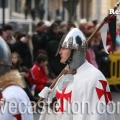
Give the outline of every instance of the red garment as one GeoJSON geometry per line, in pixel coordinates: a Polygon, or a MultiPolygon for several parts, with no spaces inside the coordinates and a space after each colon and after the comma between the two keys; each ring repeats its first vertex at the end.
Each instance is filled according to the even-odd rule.
{"type": "MultiPolygon", "coordinates": [[[[113,51],[112,50],[112,42],[110,34],[108,32],[107,37],[107,45],[111,46],[110,47],[108,51],[109,52],[113,51]]],[[[116,48],[113,50],[116,51],[116,48]]]]}
{"type": "Polygon", "coordinates": [[[111,34],[107,34],[107,45],[111,46],[110,47],[108,51],[111,52],[112,50],[112,41],[110,35],[111,34]]]}
{"type": "Polygon", "coordinates": [[[96,57],[93,49],[89,48],[86,53],[86,58],[90,64],[91,63],[93,66],[94,64],[94,67],[98,68],[97,62],[96,61],[96,57]]]}
{"type": "Polygon", "coordinates": [[[39,91],[38,92],[42,90],[43,89],[46,82],[47,82],[48,78],[46,75],[45,68],[41,66],[37,63],[35,63],[32,68],[31,68],[29,73],[28,76],[29,82],[30,80],[31,88],[34,84],[35,86],[36,84],[35,91],[39,91]]]}

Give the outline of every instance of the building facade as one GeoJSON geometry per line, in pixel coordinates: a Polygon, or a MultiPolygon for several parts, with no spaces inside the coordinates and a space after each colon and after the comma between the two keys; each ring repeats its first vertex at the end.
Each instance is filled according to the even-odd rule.
{"type": "MultiPolygon", "coordinates": [[[[25,10],[25,6],[27,6],[29,16],[31,14],[31,10],[34,9],[35,9],[37,13],[36,15],[39,19],[40,14],[41,15],[40,11],[42,8],[44,12],[42,12],[43,14],[43,19],[48,20],[62,19],[66,21],[70,20],[74,21],[78,21],[83,18],[85,18],[90,21],[92,20],[96,20],[101,21],[108,13],[108,9],[113,8],[113,6],[120,0],[3,0],[6,1],[6,7],[7,11],[6,16],[8,18],[24,18],[25,10]]],[[[2,0],[0,0],[0,9],[2,9],[2,0]]]]}

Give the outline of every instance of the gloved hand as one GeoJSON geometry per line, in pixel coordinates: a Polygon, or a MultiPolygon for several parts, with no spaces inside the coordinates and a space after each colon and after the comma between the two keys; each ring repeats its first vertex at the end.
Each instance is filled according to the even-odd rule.
{"type": "Polygon", "coordinates": [[[46,87],[37,95],[40,97],[44,98],[44,102],[47,104],[48,104],[52,103],[53,95],[53,90],[47,87],[46,87]]]}

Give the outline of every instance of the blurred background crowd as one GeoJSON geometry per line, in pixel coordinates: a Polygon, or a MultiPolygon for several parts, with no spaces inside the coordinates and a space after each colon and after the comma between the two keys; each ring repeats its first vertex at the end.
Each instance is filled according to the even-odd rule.
{"type": "MultiPolygon", "coordinates": [[[[72,16],[74,8],[82,2],[78,0],[75,0],[73,8],[72,6],[72,2],[69,2],[69,0],[65,0],[62,2],[66,8],[69,12],[69,17],[66,17],[68,14],[63,10],[61,13],[61,9],[55,9],[54,14],[51,14],[50,9],[45,9],[51,2],[40,0],[39,7],[35,7],[37,4],[37,2],[33,0],[27,0],[24,3],[23,16],[25,20],[21,21],[24,23],[27,21],[31,20],[30,24],[28,29],[26,29],[26,25],[18,28],[17,22],[6,22],[7,18],[3,19],[3,25],[1,24],[0,32],[0,36],[5,40],[9,47],[12,53],[12,69],[17,69],[23,77],[26,83],[26,87],[25,90],[28,95],[32,101],[38,101],[38,94],[45,86],[49,86],[55,78],[56,78],[66,65],[60,63],[60,55],[55,56],[61,39],[69,30],[75,27],[79,28],[83,32],[87,40],[90,36],[99,25],[100,21],[96,19],[89,20],[90,15],[89,11],[85,12],[84,8],[81,12],[81,17],[78,21],[77,13],[72,16]],[[30,34],[29,33],[29,29],[31,29],[30,34]],[[32,90],[35,93],[31,93],[32,90]],[[67,6],[67,2],[69,3],[67,6]],[[67,8],[71,8],[70,10],[67,8]]],[[[110,61],[108,55],[104,50],[101,38],[100,32],[98,32],[92,40],[88,44],[88,49],[86,55],[86,59],[97,68],[108,78],[109,77],[109,73],[110,67],[109,69],[110,61]]],[[[116,44],[115,51],[120,51],[120,21],[117,19],[116,36],[116,44]]],[[[107,47],[109,52],[113,51],[112,50],[112,43],[111,38],[109,32],[107,34],[107,47]]],[[[20,6],[19,6],[21,2],[16,0],[17,5],[16,10],[20,14],[20,6]]],[[[98,16],[98,18],[102,18],[102,12],[98,16]]],[[[84,2],[83,0],[83,6],[87,7],[84,2]]],[[[89,5],[87,9],[91,10],[90,5],[89,5]]],[[[89,4],[94,4],[93,3],[92,0],[89,4]]],[[[56,5],[61,5],[60,2],[56,5]]],[[[55,5],[53,0],[52,0],[55,5]]],[[[12,12],[12,7],[11,10],[12,12]]]]}
{"type": "MultiPolygon", "coordinates": [[[[66,22],[66,23],[61,20],[57,20],[54,22],[49,26],[44,23],[44,21],[40,21],[36,26],[36,31],[32,34],[34,35],[30,36],[27,34],[19,31],[15,31],[15,29],[13,29],[11,25],[7,24],[2,28],[0,30],[0,36],[5,40],[9,47],[12,53],[12,69],[16,69],[19,70],[20,74],[24,77],[27,84],[30,90],[34,90],[35,91],[34,95],[37,97],[38,93],[43,89],[45,85],[50,85],[51,82],[52,84],[53,79],[55,79],[63,69],[65,65],[60,63],[60,57],[59,55],[55,56],[61,39],[68,31],[74,27],[77,27],[83,32],[87,39],[89,37],[98,26],[97,21],[90,22],[85,19],[81,19],[77,26],[72,22],[70,21],[66,22]]],[[[110,63],[108,55],[104,50],[101,38],[100,32],[98,32],[94,38],[88,43],[88,49],[86,55],[86,59],[97,68],[101,70],[106,77],[109,77],[109,65],[110,63]]],[[[116,42],[116,46],[115,50],[120,52],[120,39],[119,35],[120,31],[120,24],[118,21],[117,25],[116,42]]],[[[109,33],[108,33],[107,37],[107,41],[108,51],[111,52],[112,50],[112,42],[109,33]]]]}

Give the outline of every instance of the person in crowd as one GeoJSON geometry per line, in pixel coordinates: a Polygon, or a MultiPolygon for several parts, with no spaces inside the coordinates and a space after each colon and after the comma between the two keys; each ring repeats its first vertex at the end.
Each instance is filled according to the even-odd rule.
{"type": "Polygon", "coordinates": [[[13,29],[11,25],[5,25],[3,28],[4,31],[6,32],[7,36],[6,42],[9,44],[11,44],[15,43],[16,40],[15,39],[13,36],[13,29]]]}
{"type": "Polygon", "coordinates": [[[79,23],[79,29],[83,32],[86,37],[88,33],[86,32],[88,32],[87,29],[88,31],[87,20],[85,19],[81,19],[79,23]]]}
{"type": "Polygon", "coordinates": [[[120,21],[117,21],[116,32],[116,51],[120,51],[120,21]]]}
{"type": "Polygon", "coordinates": [[[76,27],[74,23],[71,21],[67,21],[67,26],[66,24],[67,32],[69,32],[71,28],[75,28],[76,27]]]}
{"type": "Polygon", "coordinates": [[[62,31],[65,35],[67,32],[67,30],[66,23],[62,22],[60,25],[60,31],[62,31]]]}
{"type": "Polygon", "coordinates": [[[33,101],[37,102],[38,98],[33,96],[31,92],[29,80],[27,79],[28,77],[28,71],[29,71],[27,67],[23,66],[22,65],[22,60],[19,55],[19,54],[15,52],[13,53],[12,54],[12,70],[18,70],[20,74],[23,78],[26,84],[25,83],[26,87],[24,89],[27,94],[29,97],[31,101],[33,101]]]}
{"type": "Polygon", "coordinates": [[[12,64],[11,57],[11,53],[9,48],[5,41],[0,37],[0,109],[1,111],[4,110],[4,112],[0,112],[0,120],[15,120],[13,119],[22,120],[33,120],[33,116],[32,107],[29,98],[26,93],[25,93],[23,89],[25,86],[24,82],[21,77],[21,76],[18,71],[15,71],[11,70],[12,64]],[[20,107],[13,107],[14,105],[20,107]]]}
{"type": "Polygon", "coordinates": [[[47,33],[46,39],[45,43],[46,41],[46,47],[48,43],[53,40],[57,40],[60,41],[60,37],[58,36],[60,31],[59,26],[57,23],[52,23],[52,24],[49,29],[47,33]]]}
{"type": "Polygon", "coordinates": [[[86,58],[90,64],[91,63],[93,66],[94,64],[94,67],[98,68],[98,66],[96,60],[95,52],[94,51],[95,39],[93,38],[90,42],[89,40],[88,47],[88,48],[86,52],[86,58]]]}
{"type": "Polygon", "coordinates": [[[95,29],[95,25],[91,22],[89,22],[91,21],[87,22],[87,32],[86,37],[90,37],[92,33],[93,33],[95,29]]]}
{"type": "Polygon", "coordinates": [[[32,64],[32,57],[30,49],[28,42],[28,38],[26,34],[22,33],[18,35],[18,39],[15,43],[10,45],[11,51],[13,52],[17,52],[20,56],[22,60],[22,65],[27,67],[28,69],[31,68],[32,64]]]}
{"type": "Polygon", "coordinates": [[[50,40],[52,41],[48,42],[46,49],[48,56],[48,60],[51,76],[52,74],[53,78],[56,76],[58,76],[63,69],[64,69],[65,65],[61,63],[60,62],[60,55],[57,55],[56,57],[56,53],[59,45],[59,41],[57,40],[50,40]]]}
{"type": "Polygon", "coordinates": [[[105,51],[103,47],[102,41],[101,38],[100,32],[98,32],[95,37],[95,43],[94,50],[96,57],[96,61],[99,67],[99,69],[105,76],[106,77],[110,77],[110,74],[109,69],[110,71],[109,65],[110,67],[110,61],[108,55],[105,51]]]}
{"type": "Polygon", "coordinates": [[[18,39],[20,38],[18,38],[21,33],[20,31],[15,31],[14,33],[14,37],[17,42],[18,39]]]}
{"type": "Polygon", "coordinates": [[[18,71],[22,71],[20,65],[22,64],[22,60],[19,55],[18,53],[14,52],[12,54],[12,69],[18,69],[18,71]]]}
{"type": "Polygon", "coordinates": [[[35,33],[33,34],[32,38],[33,52],[34,61],[35,61],[37,54],[38,50],[42,49],[45,50],[45,46],[46,42],[45,44],[46,34],[46,30],[44,22],[39,22],[37,25],[37,29],[35,33]]]}
{"type": "Polygon", "coordinates": [[[59,45],[60,40],[63,36],[65,34],[63,30],[62,32],[62,29],[59,28],[57,23],[53,23],[51,26],[49,31],[48,32],[48,36],[46,37],[47,39],[46,49],[48,56],[48,61],[51,75],[53,74],[54,77],[58,75],[62,70],[65,66],[64,64],[60,63],[60,55],[58,55],[56,56],[57,49],[59,45]]]}
{"type": "Polygon", "coordinates": [[[98,23],[98,20],[92,20],[92,22],[94,25],[95,27],[98,23]]]}
{"type": "MultiPolygon", "coordinates": [[[[106,44],[108,48],[108,51],[109,53],[112,52],[113,48],[112,46],[112,42],[111,37],[109,32],[108,31],[107,36],[106,40],[107,38],[107,43],[106,44]]],[[[116,51],[116,47],[115,45],[114,51],[116,51]]]]}
{"type": "Polygon", "coordinates": [[[6,30],[0,29],[0,35],[6,42],[7,40],[7,33],[4,31],[6,30]]]}
{"type": "Polygon", "coordinates": [[[30,70],[28,76],[28,78],[30,82],[31,88],[35,90],[35,96],[39,97],[38,96],[38,93],[44,88],[45,84],[49,83],[49,78],[47,77],[48,73],[49,72],[47,66],[48,62],[47,58],[48,59],[46,55],[42,53],[39,53],[36,59],[36,61],[33,66],[30,70]]]}

